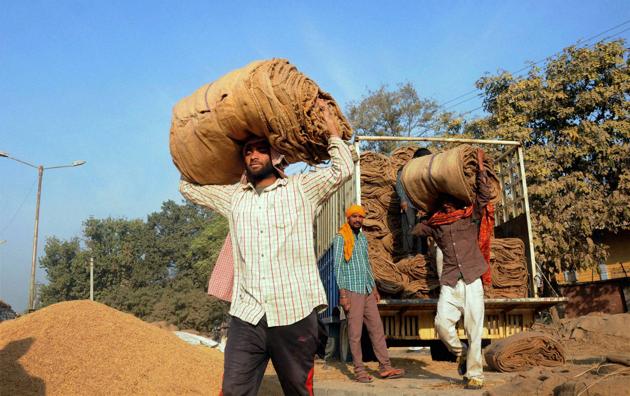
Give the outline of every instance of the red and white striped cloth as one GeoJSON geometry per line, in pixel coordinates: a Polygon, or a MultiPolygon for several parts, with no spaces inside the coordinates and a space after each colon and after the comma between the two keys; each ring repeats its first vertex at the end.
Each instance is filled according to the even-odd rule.
{"type": "Polygon", "coordinates": [[[234,265],[231,236],[228,233],[218,256],[208,284],[208,294],[216,297],[227,302],[231,302],[234,276],[234,265]]]}

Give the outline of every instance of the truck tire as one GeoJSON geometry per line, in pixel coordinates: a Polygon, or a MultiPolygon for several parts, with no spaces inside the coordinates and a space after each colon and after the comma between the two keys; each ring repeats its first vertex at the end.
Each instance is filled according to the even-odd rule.
{"type": "Polygon", "coordinates": [[[431,357],[433,361],[441,361],[456,362],[456,356],[451,353],[446,346],[442,341],[437,340],[432,342],[430,346],[431,357]]]}
{"type": "Polygon", "coordinates": [[[327,324],[328,337],[325,349],[325,353],[324,360],[329,361],[338,360],[339,356],[339,334],[340,326],[339,322],[327,324]]]}

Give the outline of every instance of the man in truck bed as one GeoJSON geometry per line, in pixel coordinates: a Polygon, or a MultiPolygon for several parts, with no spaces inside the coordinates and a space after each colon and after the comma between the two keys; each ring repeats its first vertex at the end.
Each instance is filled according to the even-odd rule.
{"type": "Polygon", "coordinates": [[[468,389],[480,389],[483,385],[481,346],[484,317],[484,289],[482,283],[489,282],[489,240],[492,229],[492,208],[487,207],[491,198],[491,188],[487,174],[483,167],[483,151],[478,148],[477,155],[479,166],[477,174],[477,190],[476,201],[471,205],[466,205],[454,197],[445,194],[440,196],[438,210],[428,219],[417,225],[413,231],[416,236],[432,236],[443,253],[443,267],[440,280],[441,288],[435,321],[436,329],[440,338],[454,355],[458,357],[458,373],[463,375],[468,389]],[[464,323],[469,343],[468,347],[459,340],[455,326],[463,313],[464,323]],[[480,245],[484,250],[483,254],[480,245]]]}

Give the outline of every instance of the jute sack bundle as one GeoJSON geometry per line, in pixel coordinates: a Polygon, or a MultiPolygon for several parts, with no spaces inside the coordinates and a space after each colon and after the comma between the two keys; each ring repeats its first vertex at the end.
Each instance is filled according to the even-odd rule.
{"type": "Polygon", "coordinates": [[[253,135],[266,137],[275,149],[286,156],[289,162],[304,161],[312,165],[328,159],[327,150],[328,133],[321,111],[316,105],[316,100],[322,98],[333,112],[343,138],[347,140],[351,137],[351,128],[332,97],[283,58],[261,61],[257,61],[227,74],[210,84],[204,85],[190,96],[183,99],[174,106],[170,135],[170,148],[174,163],[186,179],[202,184],[225,184],[237,181],[243,170],[240,150],[243,142],[253,135]]]}
{"type": "Polygon", "coordinates": [[[511,336],[493,343],[485,349],[484,354],[487,364],[496,371],[505,372],[523,371],[533,367],[539,366],[554,367],[563,365],[565,361],[565,350],[559,341],[541,332],[529,331],[525,331],[511,336]]]}
{"type": "Polygon", "coordinates": [[[413,155],[418,148],[417,146],[402,146],[393,151],[390,157],[390,166],[392,175],[395,181],[397,178],[398,170],[403,166],[411,159],[412,159],[413,155]]]}
{"type": "MultiPolygon", "coordinates": [[[[476,172],[478,168],[476,154],[476,149],[469,145],[461,145],[452,149],[439,153],[410,160],[403,169],[401,177],[403,186],[410,200],[416,207],[428,212],[435,211],[438,197],[442,193],[451,195],[468,204],[474,202],[476,187],[476,172]]],[[[493,171],[493,161],[486,156],[484,163],[493,186],[492,201],[497,202],[500,198],[500,184],[496,175],[493,171]]]]}

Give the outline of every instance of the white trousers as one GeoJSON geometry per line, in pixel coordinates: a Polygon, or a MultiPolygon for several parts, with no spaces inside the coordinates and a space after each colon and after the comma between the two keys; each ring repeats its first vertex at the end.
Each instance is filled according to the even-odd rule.
{"type": "Polygon", "coordinates": [[[483,370],[481,348],[484,318],[484,292],[482,282],[480,278],[467,285],[461,278],[454,287],[443,285],[440,292],[435,320],[436,329],[440,338],[453,354],[458,356],[462,354],[462,344],[457,334],[456,325],[463,313],[464,317],[464,327],[468,338],[467,369],[465,377],[483,379],[483,370]]]}

